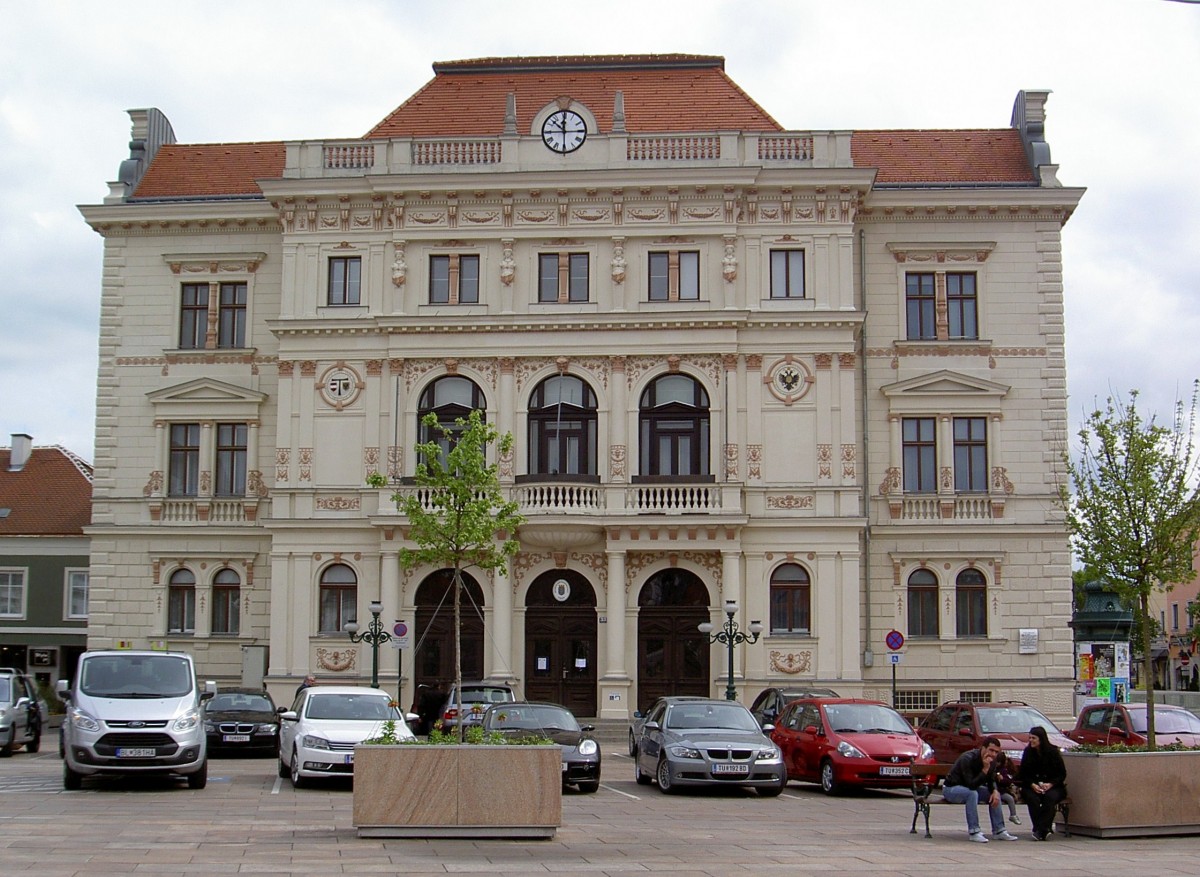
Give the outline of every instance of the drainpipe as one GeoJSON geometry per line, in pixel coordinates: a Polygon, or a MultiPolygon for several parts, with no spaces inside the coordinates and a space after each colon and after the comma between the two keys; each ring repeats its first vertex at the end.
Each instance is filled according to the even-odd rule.
{"type": "Polygon", "coordinates": [[[865,615],[864,646],[862,657],[862,667],[867,668],[873,667],[874,655],[871,645],[871,527],[869,507],[869,486],[871,482],[869,475],[868,389],[867,384],[865,329],[866,312],[865,285],[865,231],[859,228],[859,259],[858,304],[864,318],[860,331],[858,350],[861,402],[861,442],[863,451],[861,467],[862,479],[862,512],[864,517],[862,566],[863,571],[865,615]]]}

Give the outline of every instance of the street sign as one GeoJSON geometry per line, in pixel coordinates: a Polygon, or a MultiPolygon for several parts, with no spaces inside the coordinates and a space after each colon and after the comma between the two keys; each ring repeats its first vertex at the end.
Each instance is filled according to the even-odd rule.
{"type": "Polygon", "coordinates": [[[902,657],[900,653],[891,653],[889,656],[890,662],[892,665],[896,665],[900,663],[902,657]]]}
{"type": "Polygon", "coordinates": [[[894,652],[902,648],[904,644],[904,637],[899,631],[892,629],[886,636],[885,641],[888,648],[894,652]]]}
{"type": "Polygon", "coordinates": [[[411,646],[411,632],[409,626],[406,621],[397,620],[392,628],[391,643],[392,647],[396,649],[409,649],[411,646]]]}

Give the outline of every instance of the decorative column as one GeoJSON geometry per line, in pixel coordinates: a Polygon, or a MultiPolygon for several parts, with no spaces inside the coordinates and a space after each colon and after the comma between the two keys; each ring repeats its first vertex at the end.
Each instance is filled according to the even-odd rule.
{"type": "Polygon", "coordinates": [[[496,679],[512,680],[516,675],[512,663],[513,597],[513,585],[508,568],[493,573],[492,618],[492,650],[490,675],[496,679]]]}
{"type": "Polygon", "coordinates": [[[627,612],[627,596],[625,588],[625,552],[621,550],[611,550],[606,553],[607,565],[607,577],[605,593],[605,624],[607,664],[599,686],[599,717],[626,720],[631,717],[637,705],[631,701],[632,682],[626,671],[627,624],[636,626],[636,612],[627,612]]]}

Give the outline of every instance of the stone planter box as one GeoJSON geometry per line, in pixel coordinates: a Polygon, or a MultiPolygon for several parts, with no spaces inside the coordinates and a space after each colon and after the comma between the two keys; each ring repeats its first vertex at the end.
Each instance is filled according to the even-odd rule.
{"type": "Polygon", "coordinates": [[[1067,772],[1067,785],[1071,800],[1069,828],[1071,832],[1098,837],[1116,837],[1200,834],[1200,751],[1126,753],[1100,754],[1063,752],[1067,772]]]}
{"type": "Polygon", "coordinates": [[[562,820],[561,748],[556,746],[454,745],[400,745],[355,747],[353,799],[353,823],[361,837],[552,838],[562,820]]]}

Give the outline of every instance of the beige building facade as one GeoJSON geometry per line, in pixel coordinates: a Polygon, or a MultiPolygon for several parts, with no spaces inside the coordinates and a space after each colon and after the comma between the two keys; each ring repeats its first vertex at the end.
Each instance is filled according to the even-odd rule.
{"type": "Polygon", "coordinates": [[[343,632],[378,600],[385,629],[405,621],[408,649],[380,648],[379,681],[408,703],[452,677],[445,571],[399,567],[407,529],[390,496],[410,489],[423,413],[449,422],[475,408],[516,441],[513,454],[498,461],[501,480],[527,519],[507,574],[473,574],[465,597],[464,674],[513,683],[523,696],[564,702],[581,715],[623,719],[661,693],[722,694],[728,653],[695,628],[705,622],[762,623],[761,638],[734,650],[734,682],[743,701],[765,686],[817,685],[888,701],[916,713],[956,697],[1021,698],[1056,716],[1071,711],[1070,551],[1054,502],[1066,416],[1061,233],[1083,190],[1061,186],[1042,135],[1046,92],[1020,92],[1010,127],[969,131],[809,131],[785,129],[726,77],[720,57],[667,55],[475,60],[434,65],[435,78],[361,139],[184,146],[158,110],[132,110],[134,148],[104,202],[80,209],[105,242],[88,644],[188,649],[205,676],[229,682],[260,677],[284,703],[304,674],[342,683],[370,679],[372,651],[343,632]]]}

